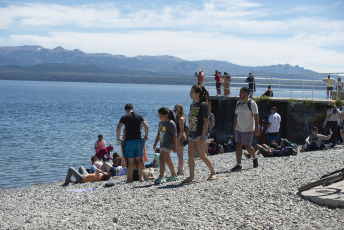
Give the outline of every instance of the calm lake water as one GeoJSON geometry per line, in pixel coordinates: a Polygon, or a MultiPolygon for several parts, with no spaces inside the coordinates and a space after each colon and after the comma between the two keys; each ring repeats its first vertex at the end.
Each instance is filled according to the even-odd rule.
{"type": "MultiPolygon", "coordinates": [[[[0,123],[1,130],[0,135],[0,153],[1,157],[0,188],[9,188],[20,187],[39,183],[63,180],[69,167],[90,166],[90,159],[94,152],[93,146],[97,138],[98,133],[102,133],[106,142],[113,145],[116,143],[116,126],[121,116],[125,113],[124,108],[125,103],[132,103],[136,112],[143,116],[150,128],[149,139],[146,145],[150,163],[153,158],[152,148],[157,132],[159,119],[157,113],[158,109],[163,106],[171,108],[178,103],[183,105],[187,113],[191,100],[189,96],[190,86],[117,84],[89,83],[41,82],[17,81],[0,81],[0,96],[1,100],[0,109],[1,118],[0,123]]],[[[120,151],[119,145],[114,145],[114,151],[120,151]]],[[[177,161],[176,154],[171,154],[174,161],[177,161]]]]}
{"type": "MultiPolygon", "coordinates": [[[[134,105],[135,111],[144,117],[150,128],[149,138],[146,145],[149,162],[154,158],[152,149],[157,131],[159,120],[157,113],[158,109],[163,106],[173,109],[175,104],[182,104],[187,115],[191,101],[189,94],[191,86],[175,85],[159,85],[100,83],[77,83],[26,81],[0,81],[0,153],[1,157],[0,188],[13,188],[54,181],[63,180],[69,167],[90,166],[90,159],[94,152],[93,146],[98,134],[102,133],[107,144],[114,144],[114,151],[121,151],[116,142],[116,136],[115,132],[118,121],[124,113],[124,105],[129,102],[134,105]]],[[[173,161],[177,162],[177,155],[171,154],[173,161]]],[[[184,157],[187,160],[187,152],[185,148],[184,157]]],[[[257,91],[258,95],[262,93],[263,89],[257,91]]],[[[284,93],[287,98],[289,93],[284,93]]],[[[234,89],[232,93],[237,94],[234,89]]]]}

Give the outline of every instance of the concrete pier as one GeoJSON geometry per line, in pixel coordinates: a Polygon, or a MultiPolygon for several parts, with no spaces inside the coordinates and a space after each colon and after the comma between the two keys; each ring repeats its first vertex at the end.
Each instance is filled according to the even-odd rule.
{"type": "MultiPolygon", "coordinates": [[[[329,99],[316,99],[312,100],[296,98],[280,98],[276,97],[268,98],[263,98],[259,97],[253,99],[257,102],[260,122],[263,118],[267,123],[270,113],[271,107],[275,106],[282,118],[280,130],[280,137],[285,138],[296,143],[303,143],[305,139],[311,132],[311,128],[315,126],[319,128],[319,133],[324,135],[324,131],[322,127],[328,107],[329,99]]],[[[233,131],[233,124],[236,104],[240,97],[225,96],[221,95],[219,96],[211,96],[212,112],[214,114],[216,121],[216,125],[211,133],[211,137],[213,137],[217,143],[227,143],[230,136],[234,136],[233,131]]]]}

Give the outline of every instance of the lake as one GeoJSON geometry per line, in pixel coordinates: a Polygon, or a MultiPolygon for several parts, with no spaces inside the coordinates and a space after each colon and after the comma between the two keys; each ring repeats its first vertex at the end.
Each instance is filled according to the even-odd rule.
{"type": "MultiPolygon", "coordinates": [[[[153,159],[153,145],[157,132],[159,120],[157,113],[158,109],[163,106],[173,109],[175,104],[182,104],[187,115],[191,101],[189,94],[191,87],[186,85],[157,85],[106,83],[79,83],[27,81],[8,81],[0,80],[0,87],[0,153],[1,157],[0,188],[13,188],[26,186],[34,184],[63,180],[70,165],[76,168],[83,166],[87,168],[91,165],[90,157],[94,155],[93,147],[99,133],[103,134],[106,143],[114,145],[114,151],[120,152],[120,147],[116,144],[116,127],[121,116],[125,113],[124,109],[125,103],[132,103],[136,112],[144,117],[150,127],[149,138],[146,145],[149,162],[153,159]]],[[[177,162],[177,156],[172,152],[172,161],[177,162]]],[[[183,158],[187,159],[187,152],[185,147],[183,158]]],[[[257,95],[261,94],[264,89],[257,89],[257,95]]],[[[285,92],[285,96],[289,97],[289,92],[285,92]]]]}

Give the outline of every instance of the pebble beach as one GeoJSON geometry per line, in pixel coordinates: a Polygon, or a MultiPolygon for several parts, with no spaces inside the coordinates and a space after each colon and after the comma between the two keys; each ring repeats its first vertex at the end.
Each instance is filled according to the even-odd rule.
{"type": "MultiPolygon", "coordinates": [[[[219,177],[217,181],[207,181],[209,171],[200,159],[196,159],[196,183],[182,184],[181,182],[188,174],[187,162],[185,162],[185,177],[180,177],[181,180],[157,185],[150,181],[127,184],[125,175],[111,181],[116,184],[112,187],[102,187],[104,182],[77,184],[71,184],[66,187],[61,186],[63,181],[36,185],[22,188],[0,190],[0,229],[344,229],[344,209],[321,206],[304,199],[297,195],[296,191],[299,186],[317,179],[324,174],[344,167],[343,146],[339,146],[334,149],[323,151],[300,153],[296,156],[268,158],[259,157],[259,168],[253,168],[251,159],[243,159],[243,170],[239,172],[229,171],[235,164],[235,152],[210,156],[219,177]]],[[[171,175],[167,170],[165,177],[171,175]]],[[[157,170],[155,176],[159,175],[157,170]]]]}

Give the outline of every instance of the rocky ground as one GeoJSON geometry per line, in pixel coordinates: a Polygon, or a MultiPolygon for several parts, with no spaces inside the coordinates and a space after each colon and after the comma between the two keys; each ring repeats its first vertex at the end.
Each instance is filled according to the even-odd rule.
{"type": "MultiPolygon", "coordinates": [[[[122,177],[114,180],[115,186],[108,188],[103,187],[99,188],[104,182],[78,184],[62,187],[62,181],[17,189],[0,190],[0,229],[176,229],[343,229],[344,223],[344,209],[332,209],[312,203],[299,197],[295,192],[298,186],[310,182],[331,171],[344,167],[344,147],[340,146],[335,149],[324,151],[301,153],[297,156],[274,158],[259,158],[259,168],[252,168],[252,160],[247,159],[243,160],[244,169],[240,172],[229,172],[235,164],[235,153],[229,153],[211,156],[215,169],[219,176],[217,181],[207,181],[209,171],[201,160],[196,160],[196,171],[197,183],[189,184],[183,184],[178,181],[155,186],[152,181],[125,184],[126,178],[122,177]],[[93,188],[87,191],[77,190],[93,188]]],[[[187,162],[185,168],[185,174],[188,175],[187,162]]],[[[165,175],[170,176],[168,170],[165,175]]]]}

